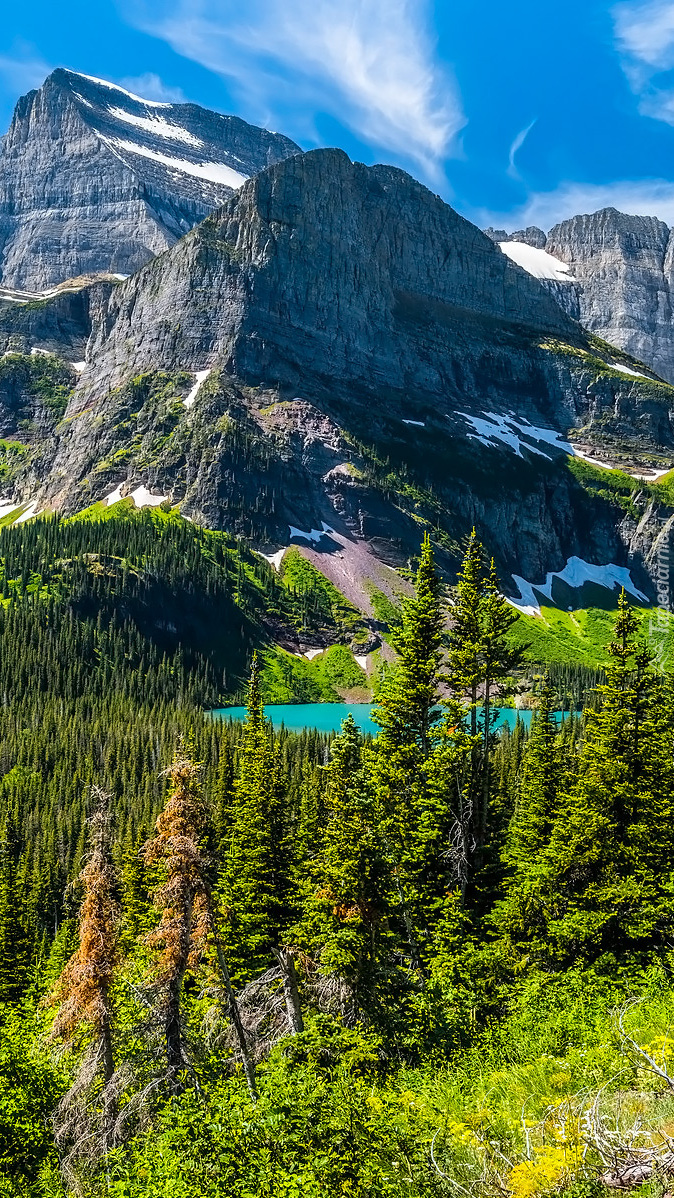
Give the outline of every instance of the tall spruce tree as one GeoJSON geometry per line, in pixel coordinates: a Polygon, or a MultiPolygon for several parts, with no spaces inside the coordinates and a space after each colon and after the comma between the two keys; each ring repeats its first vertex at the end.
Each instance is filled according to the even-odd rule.
{"type": "Polygon", "coordinates": [[[381,727],[369,765],[380,814],[380,827],[397,901],[395,909],[413,966],[420,975],[424,972],[420,945],[427,927],[427,892],[431,877],[437,882],[439,857],[450,819],[449,779],[444,786],[437,787],[437,774],[429,764],[436,750],[439,733],[442,642],[444,623],[441,585],[429,536],[422,543],[420,561],[415,581],[415,597],[402,603],[402,625],[392,638],[399,659],[381,687],[373,719],[381,727]]]}
{"type": "Polygon", "coordinates": [[[374,982],[381,938],[384,934],[388,883],[386,862],[376,823],[375,809],[369,780],[363,767],[361,734],[351,715],[343,723],[341,733],[333,743],[327,773],[326,805],[327,819],[321,850],[312,868],[298,937],[323,974],[335,976],[342,984],[345,1012],[353,1013],[362,1007],[374,982]]]}
{"type": "Polygon", "coordinates": [[[239,762],[239,773],[234,785],[234,803],[227,856],[224,864],[222,887],[226,906],[229,912],[228,952],[235,979],[254,977],[269,967],[275,950],[280,944],[287,914],[284,902],[287,880],[283,875],[284,833],[280,825],[279,780],[272,731],[265,719],[260,686],[260,668],[256,653],[253,658],[247,701],[247,713],[239,762]]]}
{"type": "Polygon", "coordinates": [[[639,637],[639,619],[621,593],[605,683],[598,687],[598,706],[587,710],[578,768],[560,802],[546,850],[541,854],[529,897],[529,922],[537,928],[529,947],[536,959],[559,967],[581,960],[615,962],[620,955],[640,959],[668,941],[672,925],[669,900],[674,846],[674,764],[672,758],[673,717],[661,679],[653,671],[649,655],[639,637]]]}

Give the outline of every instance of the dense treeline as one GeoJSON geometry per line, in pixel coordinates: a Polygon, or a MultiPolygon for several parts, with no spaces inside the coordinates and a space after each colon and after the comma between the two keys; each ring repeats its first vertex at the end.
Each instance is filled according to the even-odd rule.
{"type": "MultiPolygon", "coordinates": [[[[0,1067],[0,1157],[8,1194],[57,1195],[66,1187],[83,1194],[214,1196],[512,1194],[520,1198],[565,1187],[581,1176],[589,1196],[607,1151],[598,1096],[633,1083],[644,1111],[651,1099],[639,1065],[639,1032],[631,1023],[631,1061],[624,1060],[607,1011],[629,995],[648,995],[651,1031],[671,1014],[669,988],[674,846],[674,687],[654,670],[625,597],[620,600],[607,672],[584,716],[558,722],[551,682],[540,677],[533,726],[496,738],[495,710],[508,696],[522,659],[508,637],[517,615],[501,596],[494,570],[473,535],[452,598],[448,638],[446,599],[427,539],[422,548],[415,589],[391,635],[398,661],[383,677],[376,705],[377,739],[364,741],[352,719],[331,743],[316,735],[276,735],[264,719],[258,661],[252,661],[245,726],[215,725],[200,714],[189,667],[162,674],[164,659],[120,659],[115,675],[96,649],[67,693],[7,691],[1,740],[0,991],[3,1003],[0,1067]]],[[[669,1077],[667,1042],[660,1042],[661,1077],[669,1077]]],[[[32,608],[28,600],[9,607],[8,619],[32,608]]]]}
{"type": "Polygon", "coordinates": [[[96,508],[73,520],[49,517],[3,528],[0,548],[1,682],[5,697],[29,689],[74,696],[91,689],[83,676],[93,669],[99,694],[109,688],[151,702],[155,699],[141,683],[147,674],[157,679],[157,695],[171,695],[208,708],[237,693],[244,684],[254,646],[269,645],[296,630],[329,632],[338,641],[343,630],[333,617],[322,588],[309,577],[300,588],[285,583],[266,562],[233,537],[194,526],[171,511],[130,509],[121,514],[115,509],[96,508]],[[176,674],[175,682],[167,682],[166,674],[176,674]]]}

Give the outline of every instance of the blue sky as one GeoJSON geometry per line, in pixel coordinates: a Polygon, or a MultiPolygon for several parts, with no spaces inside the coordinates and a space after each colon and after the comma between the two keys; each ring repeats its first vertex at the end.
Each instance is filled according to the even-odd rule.
{"type": "Polygon", "coordinates": [[[59,0],[32,0],[31,5],[6,4],[0,34],[0,127],[7,128],[17,96],[40,84],[51,68],[62,65],[120,83],[153,99],[191,100],[287,133],[305,147],[338,145],[363,162],[388,161],[410,170],[472,220],[514,228],[533,222],[547,229],[558,219],[611,204],[626,211],[655,214],[674,226],[674,0],[610,3],[599,0],[481,0],[293,0],[59,0]]]}

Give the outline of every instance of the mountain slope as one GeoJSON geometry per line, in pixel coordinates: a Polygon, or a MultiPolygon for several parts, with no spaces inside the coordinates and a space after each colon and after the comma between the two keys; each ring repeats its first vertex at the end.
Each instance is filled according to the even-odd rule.
{"type": "Polygon", "coordinates": [[[16,479],[15,498],[71,512],[92,501],[138,491],[166,496],[191,518],[241,535],[271,556],[293,543],[351,600],[369,612],[368,585],[382,589],[387,566],[403,567],[417,550],[422,527],[433,528],[446,570],[455,569],[461,538],[475,524],[503,573],[544,585],[547,572],[562,572],[571,558],[633,570],[635,587],[651,595],[652,556],[658,525],[642,518],[648,489],[631,499],[604,485],[594,486],[571,465],[597,445],[604,459],[650,475],[649,463],[670,465],[674,452],[671,420],[674,392],[627,355],[588,336],[534,279],[442,201],[398,169],[355,165],[341,151],[315,151],[268,167],[171,250],[113,289],[95,317],[84,369],[55,435],[41,491],[16,479]]]}
{"type": "Polygon", "coordinates": [[[30,291],[45,288],[85,273],[107,271],[128,274],[173,243],[259,169],[300,150],[288,138],[254,127],[236,117],[220,115],[193,104],[175,105],[147,101],[109,83],[60,68],[52,73],[40,89],[29,93],[18,102],[10,129],[0,144],[0,282],[4,287],[30,291]]]}

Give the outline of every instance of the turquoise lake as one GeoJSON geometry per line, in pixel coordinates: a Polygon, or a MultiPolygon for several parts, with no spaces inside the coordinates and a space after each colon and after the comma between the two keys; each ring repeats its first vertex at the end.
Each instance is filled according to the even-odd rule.
{"type": "MultiPolygon", "coordinates": [[[[292,705],[266,705],[265,712],[267,717],[277,729],[282,724],[290,731],[301,731],[307,728],[317,729],[322,732],[340,732],[342,721],[350,714],[364,733],[377,734],[378,728],[370,718],[372,704],[313,703],[292,705]]],[[[500,709],[496,726],[501,727],[507,724],[510,728],[514,727],[518,717],[527,725],[531,722],[531,710],[500,709]]],[[[246,708],[242,706],[214,710],[210,713],[214,719],[241,721],[245,719],[246,708]]],[[[563,713],[557,713],[560,719],[563,713]]]]}

